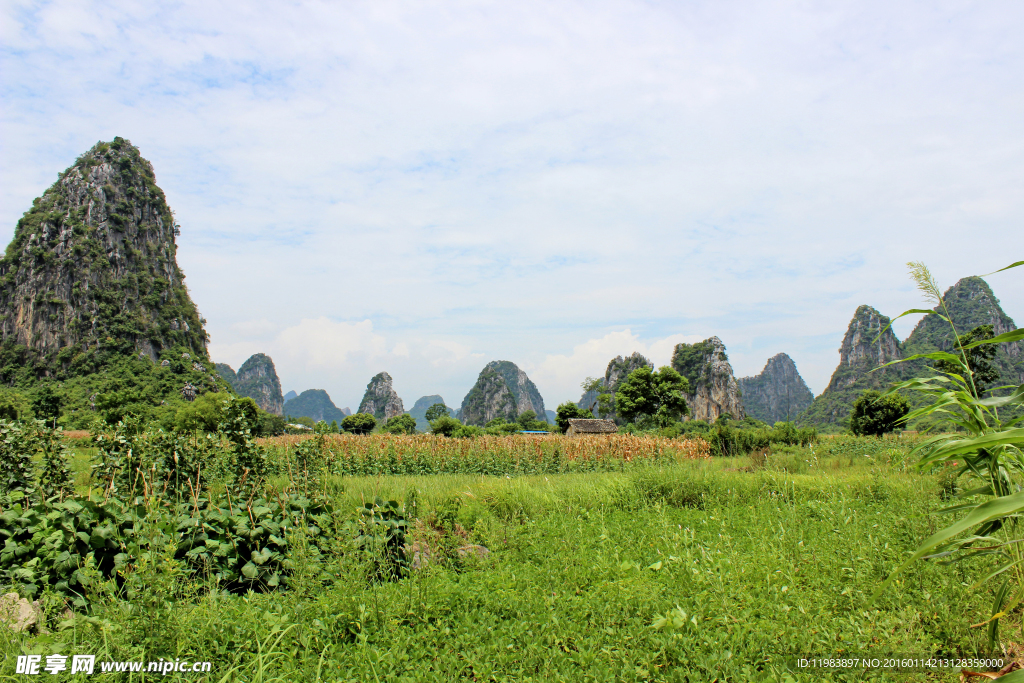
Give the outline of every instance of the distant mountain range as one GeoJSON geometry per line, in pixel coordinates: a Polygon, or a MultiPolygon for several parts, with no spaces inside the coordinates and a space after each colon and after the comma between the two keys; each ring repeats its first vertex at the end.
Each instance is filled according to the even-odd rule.
{"type": "Polygon", "coordinates": [[[319,389],[311,389],[303,392],[296,397],[288,401],[284,408],[285,415],[291,417],[307,417],[317,422],[322,421],[329,423],[333,421],[340,423],[348,414],[337,408],[325,390],[319,389]]]}
{"type": "MultiPolygon", "coordinates": [[[[119,137],[93,146],[74,161],[22,216],[0,262],[0,380],[4,392],[23,392],[29,398],[44,385],[59,384],[64,401],[64,423],[90,425],[99,412],[114,422],[128,412],[153,416],[173,411],[203,392],[227,391],[251,397],[267,412],[339,421],[351,410],[337,408],[323,389],[283,393],[272,358],[257,352],[237,370],[208,358],[205,322],[191,299],[176,259],[178,227],[151,165],[130,142],[119,137]]],[[[882,368],[886,363],[933,350],[953,351],[953,334],[937,314],[926,315],[903,343],[886,327],[890,320],[868,304],[857,308],[839,347],[839,364],[822,394],[813,398],[791,358],[783,352],[769,358],[762,372],[754,377],[735,378],[722,340],[714,336],[698,343],[676,345],[670,364],[688,379],[690,418],[712,421],[726,414],[738,419],[748,415],[769,423],[787,419],[832,431],[846,427],[853,401],[866,389],[880,389],[929,369],[923,361],[882,368]]],[[[456,412],[466,424],[485,424],[496,417],[511,420],[530,410],[541,419],[554,419],[535,384],[514,362],[499,360],[486,363],[456,412]]],[[[996,335],[1017,328],[985,281],[969,276],[944,293],[944,301],[960,333],[990,323],[996,335]]],[[[387,371],[370,379],[359,408],[385,421],[405,411],[387,371]]],[[[1002,384],[1024,384],[1024,347],[1020,342],[998,346],[995,362],[1002,384]]],[[[639,354],[611,359],[601,381],[613,395],[629,372],[652,363],[639,354]]],[[[410,411],[425,428],[425,404],[441,397],[425,395],[410,411]]],[[[596,391],[581,396],[579,406],[599,410],[596,391]]]]}
{"type": "MultiPolygon", "coordinates": [[[[840,361],[823,393],[813,397],[792,359],[783,352],[770,358],[759,375],[735,379],[723,342],[716,336],[694,344],[678,344],[673,351],[672,366],[690,381],[689,418],[713,421],[725,413],[737,419],[748,415],[768,424],[788,420],[832,432],[846,427],[854,400],[866,389],[886,389],[893,383],[929,370],[926,363],[919,361],[882,368],[891,361],[934,350],[952,350],[954,340],[947,324],[932,313],[921,320],[904,343],[898,340],[889,325],[890,319],[869,305],[861,305],[854,314],[839,348],[840,361]]],[[[483,425],[497,417],[512,421],[527,410],[532,410],[541,418],[553,423],[555,411],[547,410],[536,386],[518,366],[508,361],[491,361],[483,369],[457,411],[448,410],[467,424],[483,425]]],[[[943,298],[961,334],[980,325],[992,324],[996,335],[1016,328],[1014,321],[1006,315],[989,286],[978,277],[964,278],[946,292],[943,298]]],[[[360,410],[374,413],[380,422],[403,412],[402,401],[394,391],[390,374],[381,372],[369,382],[360,410]]],[[[1020,343],[1000,344],[995,360],[1002,384],[1024,384],[1024,349],[1020,343]]],[[[621,382],[635,369],[654,364],[636,352],[628,357],[618,356],[610,361],[600,382],[614,395],[621,382]]],[[[421,397],[410,411],[422,431],[428,428],[424,415],[428,407],[444,400],[438,395],[421,397]]],[[[622,423],[613,410],[603,415],[598,404],[598,390],[581,395],[578,406],[622,423]]],[[[230,377],[229,367],[217,365],[223,377],[230,377]]],[[[287,402],[286,411],[292,414],[294,397],[287,402]]],[[[307,412],[321,414],[325,410],[318,408],[307,412]]]]}
{"type": "MultiPolygon", "coordinates": [[[[953,335],[948,324],[933,313],[921,319],[907,339],[901,343],[890,329],[877,336],[891,321],[872,307],[864,305],[857,309],[840,346],[840,362],[826,388],[796,420],[800,423],[826,429],[844,428],[850,416],[853,401],[864,391],[871,389],[885,390],[895,382],[929,372],[927,362],[919,360],[882,368],[887,363],[917,354],[940,350],[950,351],[954,348],[953,335]]],[[[943,298],[951,319],[961,335],[980,325],[992,324],[996,335],[1016,328],[1014,321],[1006,315],[988,284],[977,276],[962,279],[944,293],[943,298]]],[[[995,363],[1000,375],[1000,384],[1024,384],[1024,350],[1019,342],[998,344],[995,363]]]]}

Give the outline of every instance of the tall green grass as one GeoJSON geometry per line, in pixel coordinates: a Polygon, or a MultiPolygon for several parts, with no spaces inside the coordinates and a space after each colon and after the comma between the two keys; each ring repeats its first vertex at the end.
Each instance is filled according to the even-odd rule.
{"type": "MultiPolygon", "coordinates": [[[[818,680],[787,666],[788,654],[976,654],[984,648],[984,635],[967,627],[961,613],[991,602],[990,592],[968,588],[986,561],[949,570],[927,562],[911,567],[879,602],[870,602],[872,591],[936,524],[928,514],[942,504],[938,475],[906,471],[906,448],[892,442],[852,440],[836,454],[814,447],[785,447],[760,458],[725,458],[641,468],[635,471],[497,476],[462,474],[349,477],[329,474],[320,485],[336,508],[351,511],[376,497],[403,500],[417,518],[408,540],[436,544],[439,559],[398,582],[375,582],[352,554],[305,556],[296,542],[288,591],[230,596],[195,583],[171,596],[180,579],[172,564],[158,559],[137,570],[135,597],[123,599],[110,582],[92,614],[64,621],[56,596],[44,595],[52,635],[18,635],[0,644],[6,660],[1,674],[13,679],[13,657],[20,652],[94,652],[112,660],[175,657],[214,661],[213,674],[192,680],[385,681],[745,681],[818,680]],[[442,554],[444,540],[487,546],[487,556],[442,554]]],[[[929,680],[925,674],[871,671],[837,675],[830,680],[929,680]]]]}

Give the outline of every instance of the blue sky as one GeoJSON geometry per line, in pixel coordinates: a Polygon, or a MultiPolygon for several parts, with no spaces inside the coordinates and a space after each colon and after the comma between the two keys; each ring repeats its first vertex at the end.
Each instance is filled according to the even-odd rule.
{"type": "MultiPolygon", "coordinates": [[[[889,316],[922,303],[906,275],[906,261],[925,260],[944,286],[1024,257],[1024,46],[1024,5],[1012,2],[828,3],[615,2],[419,3],[7,2],[0,4],[0,233],[9,240],[16,220],[74,158],[100,139],[129,138],[151,162],[181,225],[178,259],[212,336],[211,356],[236,367],[254,351],[272,355],[286,389],[325,388],[339,405],[355,408],[371,375],[387,369],[406,405],[435,392],[457,406],[487,360],[511,359],[529,372],[550,407],[579,396],[579,383],[617,354],[639,350],[665,364],[675,342],[721,336],[738,376],[757,374],[772,354],[788,352],[815,394],[823,389],[837,362],[839,342],[856,307],[867,302],[889,316]]],[[[1024,288],[1014,270],[988,279],[1011,318],[1024,319],[1024,288]]]]}

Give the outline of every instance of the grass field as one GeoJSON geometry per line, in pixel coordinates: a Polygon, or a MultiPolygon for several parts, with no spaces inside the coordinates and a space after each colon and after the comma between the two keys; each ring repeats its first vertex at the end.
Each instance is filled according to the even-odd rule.
{"type": "MultiPolygon", "coordinates": [[[[869,599],[879,584],[938,523],[929,513],[942,506],[940,476],[910,470],[902,442],[837,438],[745,458],[656,459],[628,470],[494,476],[477,474],[326,476],[322,486],[339,510],[350,510],[375,497],[403,501],[414,522],[407,541],[431,556],[427,565],[396,583],[371,583],[350,556],[308,562],[297,549],[289,590],[232,597],[197,585],[185,590],[164,588],[175,572],[152,559],[149,599],[97,601],[93,616],[64,622],[64,629],[45,636],[17,636],[3,644],[5,680],[25,680],[13,673],[13,656],[23,652],[90,652],[111,660],[174,658],[212,661],[212,672],[188,680],[300,681],[646,681],[959,680],[959,670],[933,673],[872,669],[822,675],[795,669],[792,657],[976,656],[984,653],[984,632],[969,625],[980,620],[992,596],[969,588],[985,568],[980,564],[946,567],[920,562],[876,602],[869,599]],[[471,544],[485,546],[490,552],[460,554],[457,548],[471,544]]],[[[1021,640],[1016,628],[1003,630],[1003,641],[1021,640]]]]}

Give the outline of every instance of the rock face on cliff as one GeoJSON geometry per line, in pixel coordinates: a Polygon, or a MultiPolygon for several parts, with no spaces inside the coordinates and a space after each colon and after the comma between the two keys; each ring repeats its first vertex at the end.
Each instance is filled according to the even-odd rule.
{"type": "Polygon", "coordinates": [[[844,428],[849,419],[853,403],[864,390],[887,390],[892,383],[901,379],[906,371],[900,364],[871,372],[885,364],[904,357],[899,342],[890,328],[875,341],[881,331],[888,326],[890,319],[870,306],[862,305],[857,310],[849,325],[839,350],[840,361],[826,388],[798,418],[797,422],[824,428],[844,428]]]}
{"type": "Polygon", "coordinates": [[[345,415],[332,401],[326,391],[319,389],[311,389],[303,392],[288,402],[285,414],[291,417],[308,417],[316,421],[324,421],[329,423],[333,421],[341,422],[345,415]]]}
{"type": "Polygon", "coordinates": [[[618,424],[624,421],[615,414],[614,407],[607,413],[601,412],[598,405],[599,395],[606,392],[611,394],[611,406],[614,406],[614,396],[619,386],[631,372],[642,367],[654,367],[651,361],[638,352],[634,353],[627,357],[617,356],[609,362],[604,376],[601,381],[603,389],[586,391],[577,404],[581,409],[590,410],[597,418],[614,419],[618,424]]]}
{"type": "Polygon", "coordinates": [[[491,361],[488,366],[501,375],[516,401],[517,416],[529,410],[533,410],[539,420],[546,420],[546,414],[543,399],[535,385],[529,378],[526,373],[513,363],[508,361],[491,361]]]}
{"type": "MultiPolygon", "coordinates": [[[[998,300],[986,282],[978,277],[969,277],[961,280],[945,292],[943,298],[951,318],[961,335],[978,326],[991,324],[996,335],[1017,329],[1015,323],[1002,309],[998,300]]],[[[950,352],[954,351],[954,338],[948,324],[934,314],[923,317],[901,347],[905,356],[940,350],[950,352]]],[[[1024,383],[1024,346],[1019,342],[998,344],[994,364],[1000,375],[999,385],[1024,383]]]]}
{"type": "MultiPolygon", "coordinates": [[[[425,417],[427,410],[432,406],[438,403],[447,405],[440,395],[432,395],[422,397],[418,399],[412,409],[409,410],[409,414],[417,420],[417,429],[421,431],[426,431],[431,428],[425,417]]],[[[454,415],[456,411],[449,407],[448,412],[449,415],[454,415]]]]}
{"type": "Polygon", "coordinates": [[[368,384],[357,412],[371,414],[375,416],[379,422],[384,422],[405,412],[402,401],[392,387],[392,377],[386,372],[381,372],[373,377],[368,384]]]}
{"type": "Polygon", "coordinates": [[[280,382],[272,359],[265,354],[257,353],[246,360],[238,370],[233,386],[238,395],[252,397],[262,409],[278,415],[282,415],[284,402],[280,382]]]}
{"type": "Polygon", "coordinates": [[[19,220],[0,264],[0,382],[29,397],[51,383],[62,400],[61,420],[68,426],[87,427],[99,417],[116,424],[126,410],[149,417],[172,411],[201,393],[225,390],[231,385],[217,374],[207,354],[205,325],[187,291],[176,257],[178,226],[161,190],[156,184],[153,168],[128,141],[116,137],[111,143],[99,143],[77,159],[19,220]]]}
{"type": "Polygon", "coordinates": [[[499,417],[508,421],[513,421],[520,415],[529,410],[534,411],[540,420],[547,420],[547,412],[544,407],[543,400],[534,384],[525,373],[510,361],[492,361],[485,366],[474,386],[466,396],[457,415],[465,424],[484,425],[491,420],[499,417]]]}
{"type": "Polygon", "coordinates": [[[689,380],[691,393],[687,396],[687,404],[690,410],[689,419],[712,422],[725,412],[737,419],[745,418],[745,412],[736,380],[723,343],[716,335],[703,341],[691,345],[683,343],[676,345],[672,359],[672,367],[689,380]]]}
{"type": "Polygon", "coordinates": [[[491,420],[499,417],[507,421],[514,421],[518,414],[516,399],[502,375],[489,365],[481,371],[476,382],[464,399],[456,416],[466,424],[484,425],[491,420]]]}
{"type": "Polygon", "coordinates": [[[787,354],[781,353],[768,360],[760,375],[738,379],[737,383],[740,390],[742,403],[747,414],[770,425],[780,421],[792,421],[812,403],[814,396],[798,372],[795,364],[787,354]]]}
{"type": "Polygon", "coordinates": [[[204,323],[183,282],[184,276],[176,262],[175,238],[179,229],[156,181],[153,168],[128,141],[117,137],[110,143],[99,143],[77,159],[20,219],[0,265],[0,334],[5,345],[21,346],[53,366],[94,368],[115,355],[142,354],[159,363],[162,352],[173,349],[189,353],[194,360],[208,361],[204,323]]]}

